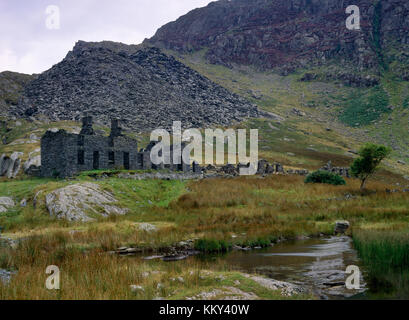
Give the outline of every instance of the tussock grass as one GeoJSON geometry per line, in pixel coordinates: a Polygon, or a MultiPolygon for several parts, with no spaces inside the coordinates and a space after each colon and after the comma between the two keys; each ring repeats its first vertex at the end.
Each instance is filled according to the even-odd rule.
{"type": "MultiPolygon", "coordinates": [[[[160,297],[170,299],[182,299],[195,296],[202,292],[209,292],[216,289],[225,290],[226,286],[237,287],[244,292],[256,294],[261,299],[286,299],[279,291],[273,291],[265,288],[238,272],[232,272],[221,263],[212,263],[213,271],[208,271],[209,264],[204,261],[189,260],[174,264],[166,264],[155,261],[145,262],[140,259],[110,255],[100,249],[89,251],[69,247],[67,237],[61,234],[57,234],[50,236],[38,236],[22,242],[17,250],[9,251],[6,260],[2,255],[0,260],[2,268],[6,266],[12,269],[18,269],[18,273],[13,278],[8,286],[0,282],[0,299],[47,299],[82,300],[87,299],[102,300],[133,299],[152,299],[160,297]],[[52,264],[57,265],[61,273],[61,291],[46,290],[45,283],[47,276],[45,272],[46,267],[52,264]],[[130,285],[141,286],[143,290],[132,291],[130,285]]],[[[311,295],[294,296],[290,299],[309,299],[311,295]]],[[[232,295],[227,291],[224,296],[232,295]]]]}
{"type": "Polygon", "coordinates": [[[389,230],[387,229],[374,231],[361,230],[354,233],[354,244],[359,253],[359,255],[366,267],[368,282],[372,292],[381,297],[408,299],[409,293],[409,233],[406,231],[389,230]]]}
{"type": "Polygon", "coordinates": [[[354,233],[354,239],[356,248],[361,252],[361,256],[364,261],[368,261],[373,268],[382,272],[393,270],[402,271],[409,269],[409,234],[406,232],[395,232],[387,230],[389,231],[364,232],[362,231],[354,233]]]}
{"type": "MultiPolygon", "coordinates": [[[[27,207],[16,211],[14,218],[3,214],[0,221],[10,223],[5,235],[14,238],[26,238],[16,250],[0,249],[0,268],[18,270],[9,287],[1,286],[0,299],[149,299],[159,296],[171,299],[196,294],[211,287],[220,287],[223,283],[216,280],[207,282],[189,274],[190,270],[195,274],[210,266],[190,265],[191,261],[168,265],[157,262],[143,262],[136,259],[125,259],[106,253],[121,246],[139,247],[148,252],[161,250],[180,241],[190,239],[202,239],[200,249],[204,251],[223,251],[235,244],[247,246],[266,246],[280,238],[294,238],[304,235],[333,234],[335,220],[349,220],[352,227],[348,232],[382,230],[407,232],[409,217],[407,193],[386,194],[385,189],[393,187],[377,181],[371,181],[367,187],[372,191],[365,194],[359,193],[359,181],[348,179],[346,186],[304,184],[302,176],[274,176],[264,177],[241,177],[233,179],[214,179],[186,182],[149,180],[141,181],[111,178],[96,181],[86,177],[71,181],[32,181],[25,185],[23,181],[14,181],[10,189],[21,187],[20,194],[29,200],[27,207]],[[54,220],[48,215],[43,200],[47,192],[70,183],[77,183],[83,181],[92,181],[114,194],[119,204],[130,208],[129,214],[82,224],[54,220]],[[57,294],[44,289],[46,265],[58,265],[63,272],[63,289],[57,294]],[[159,229],[155,232],[146,232],[139,229],[140,222],[149,222],[159,229]],[[134,294],[128,289],[131,284],[143,285],[145,292],[134,294]],[[145,279],[141,276],[146,271],[160,271],[166,273],[145,279]],[[168,280],[180,276],[186,278],[184,284],[168,280]],[[35,207],[32,202],[34,194],[42,190],[35,207]],[[164,284],[164,290],[156,290],[158,282],[164,284]]],[[[264,295],[260,293],[259,297],[280,298],[275,295],[264,295]]],[[[221,266],[216,272],[230,272],[221,266]]],[[[2,192],[8,192],[9,188],[4,188],[2,192]]]]}

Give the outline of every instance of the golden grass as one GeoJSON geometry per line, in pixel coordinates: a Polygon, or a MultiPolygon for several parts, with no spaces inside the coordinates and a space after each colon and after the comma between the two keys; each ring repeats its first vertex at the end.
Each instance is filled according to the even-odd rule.
{"type": "MultiPolygon", "coordinates": [[[[212,179],[192,182],[187,186],[190,191],[171,201],[168,206],[155,205],[139,209],[124,217],[113,217],[108,220],[100,220],[90,224],[77,224],[55,221],[49,219],[32,227],[26,226],[19,229],[17,224],[7,235],[14,238],[61,232],[68,233],[73,230],[77,230],[72,240],[82,246],[100,246],[112,250],[115,246],[128,245],[138,245],[142,247],[160,247],[168,245],[173,242],[195,237],[207,237],[228,238],[233,233],[247,233],[247,238],[254,235],[289,236],[305,235],[330,232],[332,224],[339,219],[349,219],[355,228],[376,223],[395,228],[405,226],[409,215],[407,208],[408,195],[403,193],[387,194],[384,189],[394,187],[378,182],[369,183],[369,189],[373,192],[362,196],[359,191],[359,182],[348,178],[348,186],[335,186],[303,184],[303,177],[295,176],[272,176],[264,179],[257,177],[242,177],[234,179],[212,179]],[[137,230],[140,222],[148,222],[157,226],[159,230],[153,235],[137,230]],[[347,200],[344,195],[350,195],[355,198],[347,200]]],[[[132,189],[133,184],[124,180],[119,191],[116,187],[113,192],[120,192],[120,202],[127,205],[132,203],[132,198],[127,198],[127,188],[132,189]]],[[[32,214],[26,213],[31,219],[39,219],[42,215],[47,216],[45,205],[38,205],[32,214]]],[[[34,190],[50,190],[61,185],[52,183],[40,187],[34,190]]],[[[25,211],[34,210],[30,205],[25,211]]]]}
{"type": "MultiPolygon", "coordinates": [[[[109,254],[99,249],[91,251],[85,251],[69,247],[65,236],[61,234],[35,237],[21,243],[17,250],[9,250],[6,262],[3,258],[2,263],[18,267],[18,272],[7,286],[0,281],[0,299],[29,299],[33,300],[44,299],[84,300],[151,299],[160,297],[170,299],[181,299],[219,288],[223,291],[226,286],[235,286],[244,292],[250,292],[256,294],[259,299],[286,299],[280,292],[269,290],[246,278],[240,272],[231,272],[222,264],[212,263],[212,271],[207,270],[209,266],[206,262],[199,262],[195,260],[183,261],[177,264],[169,264],[152,261],[145,262],[138,258],[130,257],[121,257],[109,254]],[[48,276],[45,272],[47,265],[57,265],[60,270],[60,291],[46,289],[45,282],[48,276]],[[144,290],[132,292],[130,285],[140,286],[144,290]],[[234,283],[238,279],[242,280],[240,284],[234,283]]],[[[311,295],[304,295],[290,299],[311,298],[311,295]]],[[[225,296],[230,295],[227,291],[225,296]]]]}
{"type": "MultiPolygon", "coordinates": [[[[229,283],[221,284],[215,280],[201,281],[198,275],[200,270],[210,268],[191,261],[168,265],[158,262],[145,262],[135,259],[122,258],[106,253],[121,246],[134,246],[152,250],[158,250],[182,240],[197,238],[224,240],[232,243],[243,244],[283,237],[291,238],[303,235],[332,234],[335,221],[343,219],[350,221],[352,227],[349,233],[359,230],[386,230],[407,232],[409,218],[408,193],[387,194],[384,189],[393,187],[378,181],[369,182],[368,188],[372,191],[365,194],[359,193],[359,182],[348,178],[348,186],[338,186],[303,184],[303,176],[273,176],[264,178],[256,177],[241,177],[233,179],[209,179],[187,183],[188,190],[171,200],[168,205],[160,205],[160,198],[156,204],[122,217],[115,217],[86,224],[78,224],[48,220],[27,229],[27,224],[20,230],[17,224],[8,235],[15,238],[28,237],[16,250],[0,249],[0,268],[15,269],[19,271],[8,287],[0,285],[0,298],[5,299],[150,299],[160,296],[168,299],[185,297],[213,287],[220,287],[229,283]],[[46,265],[58,265],[62,272],[62,290],[58,293],[48,291],[44,287],[46,265]],[[138,227],[140,222],[148,222],[157,226],[159,231],[152,233],[141,231],[138,227]],[[144,286],[145,292],[133,294],[128,287],[133,284],[144,286]],[[141,275],[147,271],[163,271],[146,279],[141,275]],[[169,280],[181,276],[185,278],[185,283],[176,283],[169,280]],[[162,283],[166,289],[156,290],[157,283],[162,283]],[[349,200],[344,195],[351,195],[349,200]]],[[[131,198],[126,198],[127,193],[132,196],[133,181],[120,181],[120,188],[112,188],[122,203],[131,203],[131,198]]],[[[263,293],[253,285],[252,290],[256,290],[261,298],[280,298],[275,294],[263,293]]],[[[38,206],[32,218],[48,215],[43,206],[38,206]]],[[[229,272],[222,266],[210,266],[218,272],[229,272]]],[[[39,188],[49,191],[50,184],[39,188]]],[[[25,210],[33,210],[31,202],[25,210]]],[[[60,185],[54,182],[53,188],[60,185]]],[[[143,194],[150,195],[147,189],[143,194]]]]}

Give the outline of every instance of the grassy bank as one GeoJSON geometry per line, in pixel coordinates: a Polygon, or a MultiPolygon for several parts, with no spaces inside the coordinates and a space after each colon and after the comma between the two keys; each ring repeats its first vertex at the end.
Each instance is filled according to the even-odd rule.
{"type": "MultiPolygon", "coordinates": [[[[1,286],[0,297],[4,299],[41,299],[46,298],[79,299],[136,299],[160,297],[173,298],[190,297],[203,291],[227,286],[232,277],[242,277],[221,266],[210,271],[223,273],[226,281],[199,279],[199,271],[209,269],[206,265],[191,265],[191,261],[168,265],[158,262],[145,262],[109,255],[108,251],[124,246],[157,250],[184,240],[193,239],[206,239],[195,244],[204,251],[226,251],[233,245],[264,246],[281,237],[290,238],[332,233],[335,220],[349,220],[352,227],[348,233],[355,235],[355,242],[365,261],[373,260],[372,253],[365,256],[365,252],[375,252],[366,247],[371,235],[386,230],[403,235],[408,231],[409,213],[408,209],[409,199],[405,193],[387,194],[384,189],[393,187],[381,182],[371,181],[367,187],[374,192],[361,195],[359,191],[359,181],[348,179],[346,186],[333,186],[304,183],[303,176],[275,176],[265,177],[241,177],[233,179],[213,179],[187,182],[150,180],[145,181],[111,178],[97,180],[87,177],[79,177],[75,180],[66,181],[35,179],[0,183],[0,196],[14,196],[15,200],[27,199],[28,203],[24,209],[18,206],[0,217],[2,225],[6,227],[5,236],[16,239],[23,238],[28,239],[14,250],[0,248],[0,268],[19,271],[9,286],[1,286]],[[49,216],[43,199],[47,193],[64,185],[90,181],[113,193],[120,205],[130,209],[127,215],[98,220],[88,223],[71,223],[57,220],[49,216]],[[62,271],[63,290],[57,295],[44,289],[45,269],[50,264],[58,265],[62,271]],[[138,229],[141,222],[148,222],[157,227],[157,232],[148,232],[138,229]],[[132,284],[144,286],[145,291],[134,294],[128,288],[132,284]],[[142,274],[149,271],[165,272],[145,279],[142,274]],[[165,284],[166,291],[157,290],[157,283],[165,284]],[[185,282],[176,282],[169,279],[183,277],[185,282]],[[32,201],[37,193],[36,207],[32,201]]],[[[275,294],[262,293],[255,284],[245,292],[252,292],[262,299],[283,298],[275,294]]],[[[386,238],[385,243],[398,240],[386,238]]],[[[389,252],[390,248],[386,246],[383,252],[389,252]]],[[[403,252],[407,247],[402,246],[399,252],[403,252]]]]}
{"type": "Polygon", "coordinates": [[[409,296],[409,235],[408,231],[385,230],[376,232],[358,231],[354,234],[354,244],[366,268],[367,273],[366,277],[371,291],[371,295],[381,298],[390,298],[407,299],[409,296]]]}
{"type": "Polygon", "coordinates": [[[212,263],[212,270],[208,270],[209,265],[205,262],[200,262],[191,260],[183,261],[177,264],[165,264],[158,261],[145,261],[132,257],[121,257],[109,254],[100,248],[92,250],[86,250],[72,246],[70,238],[63,234],[55,234],[32,237],[26,241],[22,242],[16,250],[2,249],[0,257],[0,267],[18,271],[7,286],[0,281],[0,299],[81,299],[113,300],[120,299],[157,299],[162,298],[171,299],[223,299],[228,297],[238,299],[310,299],[314,297],[308,293],[289,297],[278,290],[273,290],[239,272],[229,270],[225,265],[212,263]],[[45,286],[46,275],[45,267],[49,265],[56,265],[60,268],[61,276],[61,286],[59,291],[47,290],[45,286]]]}

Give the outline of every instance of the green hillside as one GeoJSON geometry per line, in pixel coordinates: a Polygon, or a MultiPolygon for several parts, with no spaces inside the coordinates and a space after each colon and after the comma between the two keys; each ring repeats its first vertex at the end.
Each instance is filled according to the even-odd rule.
{"type": "Polygon", "coordinates": [[[259,119],[251,124],[260,129],[262,138],[260,142],[261,153],[268,158],[282,159],[285,164],[315,166],[329,158],[335,158],[335,163],[345,164],[362,143],[369,141],[387,145],[393,148],[392,160],[385,164],[393,171],[408,173],[408,169],[405,165],[396,163],[400,160],[409,163],[409,132],[408,128],[409,114],[409,82],[401,80],[392,69],[381,75],[379,85],[361,88],[344,85],[341,80],[328,81],[323,79],[325,74],[336,73],[339,68],[334,64],[327,67],[318,67],[301,70],[286,76],[279,75],[272,72],[262,72],[247,66],[237,66],[230,68],[205,62],[204,51],[197,52],[187,55],[181,55],[176,52],[167,51],[182,61],[214,81],[249,99],[263,110],[274,114],[273,118],[259,119]],[[316,74],[315,80],[305,81],[306,74],[316,74]],[[288,153],[296,154],[296,157],[289,157],[288,153]]]}

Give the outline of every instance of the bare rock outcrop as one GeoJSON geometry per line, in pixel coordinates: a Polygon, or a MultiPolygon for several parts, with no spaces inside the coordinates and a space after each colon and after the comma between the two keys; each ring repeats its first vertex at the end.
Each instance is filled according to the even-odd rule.
{"type": "Polygon", "coordinates": [[[21,164],[21,158],[24,154],[20,152],[14,152],[10,157],[4,154],[0,157],[0,176],[5,176],[10,179],[15,178],[18,174],[20,172],[21,164]]]}
{"type": "Polygon", "coordinates": [[[12,198],[8,197],[0,197],[0,213],[6,212],[7,211],[11,208],[15,206],[15,203],[12,198]]]}
{"type": "Polygon", "coordinates": [[[29,175],[39,175],[40,171],[41,162],[40,147],[32,152],[30,152],[28,160],[24,163],[23,168],[25,173],[29,175]]]}
{"type": "Polygon", "coordinates": [[[245,274],[245,277],[250,279],[256,282],[260,285],[270,290],[280,290],[282,295],[285,296],[293,296],[299,294],[305,293],[306,291],[303,287],[290,283],[276,280],[267,278],[260,276],[251,275],[245,274]]]}
{"type": "Polygon", "coordinates": [[[68,186],[54,191],[46,195],[46,206],[51,216],[55,216],[59,219],[65,219],[71,221],[79,221],[86,222],[94,220],[98,216],[122,215],[126,214],[128,210],[115,205],[117,201],[114,196],[110,193],[101,189],[98,185],[91,183],[82,183],[68,186]]]}
{"type": "MultiPolygon", "coordinates": [[[[409,37],[406,27],[408,20],[409,5],[407,1],[401,0],[376,1],[368,0],[356,0],[352,3],[359,7],[361,16],[361,30],[348,30],[345,26],[346,15],[345,10],[352,2],[335,0],[316,0],[312,1],[300,0],[272,1],[260,0],[237,0],[233,1],[214,1],[205,7],[193,10],[180,18],[161,27],[152,38],[144,41],[148,44],[177,51],[183,53],[206,49],[205,57],[209,62],[230,67],[235,64],[256,66],[261,69],[274,69],[285,75],[310,65],[328,65],[337,60],[342,65],[323,77],[339,80],[349,85],[362,87],[375,85],[380,81],[377,77],[379,66],[385,54],[384,50],[396,43],[409,44],[409,37]]],[[[405,79],[409,73],[407,66],[408,55],[389,54],[388,59],[392,58],[400,62],[406,61],[393,67],[396,74],[405,79]]],[[[309,74],[302,78],[306,81],[313,80],[317,75],[309,74]]]]}

